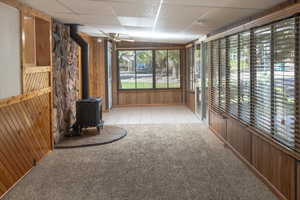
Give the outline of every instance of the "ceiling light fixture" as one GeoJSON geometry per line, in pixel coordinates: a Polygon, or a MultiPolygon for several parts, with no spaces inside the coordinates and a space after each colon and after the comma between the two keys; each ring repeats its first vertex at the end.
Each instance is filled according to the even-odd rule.
{"type": "Polygon", "coordinates": [[[159,17],[161,9],[163,2],[163,0],[160,0],[159,8],[158,8],[154,22],[153,26],[152,31],[154,31],[159,17]]]}

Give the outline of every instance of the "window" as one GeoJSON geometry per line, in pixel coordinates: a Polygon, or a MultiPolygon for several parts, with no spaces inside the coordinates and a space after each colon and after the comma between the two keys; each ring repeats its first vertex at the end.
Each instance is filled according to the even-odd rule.
{"type": "Polygon", "coordinates": [[[294,140],[295,122],[295,57],[295,19],[294,18],[285,20],[275,24],[273,27],[274,55],[274,63],[273,67],[274,73],[274,86],[273,90],[274,96],[274,133],[276,137],[289,144],[289,145],[293,145],[294,140]]]}
{"type": "Polygon", "coordinates": [[[188,59],[188,71],[189,79],[188,77],[189,83],[189,89],[190,91],[194,91],[194,49],[195,48],[192,47],[188,48],[188,55],[187,53],[188,59]]]}
{"type": "Polygon", "coordinates": [[[168,69],[167,65],[168,63],[168,59],[167,50],[158,50],[156,51],[155,52],[155,59],[156,63],[155,67],[156,83],[156,88],[168,88],[168,69]]]}
{"type": "Polygon", "coordinates": [[[150,50],[145,50],[141,51],[136,51],[136,88],[139,89],[146,89],[153,88],[153,75],[152,56],[152,51],[150,50]]]}
{"type": "Polygon", "coordinates": [[[119,88],[122,89],[135,89],[136,87],[136,78],[135,59],[135,52],[133,51],[119,51],[118,62],[119,60],[119,78],[120,76],[119,84],[119,88]]]}
{"type": "Polygon", "coordinates": [[[171,88],[180,88],[180,74],[181,76],[180,69],[180,51],[178,50],[169,50],[168,53],[168,87],[171,88]]]}
{"type": "Polygon", "coordinates": [[[229,102],[229,109],[228,107],[229,113],[230,113],[235,116],[238,116],[238,106],[239,102],[238,89],[238,71],[239,73],[238,64],[238,35],[235,35],[228,38],[229,47],[228,58],[228,82],[229,102]]]}
{"type": "Polygon", "coordinates": [[[226,63],[227,58],[226,43],[226,39],[222,39],[221,41],[220,39],[220,109],[224,111],[225,111],[226,107],[226,67],[227,61],[226,63]]]}
{"type": "Polygon", "coordinates": [[[180,88],[180,67],[181,63],[180,58],[180,50],[137,50],[133,51],[120,50],[118,53],[119,77],[119,89],[151,89],[155,88],[159,89],[170,88],[180,88]]]}
{"type": "Polygon", "coordinates": [[[240,67],[240,79],[239,83],[240,85],[239,90],[240,98],[240,117],[244,122],[249,123],[250,123],[250,98],[251,98],[250,94],[251,90],[250,69],[250,32],[245,32],[240,34],[239,43],[240,41],[240,55],[239,59],[240,67]]]}
{"type": "Polygon", "coordinates": [[[254,33],[255,46],[254,48],[255,52],[254,57],[254,64],[253,62],[255,74],[254,81],[254,92],[255,90],[254,96],[255,100],[254,105],[254,111],[255,127],[259,128],[268,133],[271,133],[271,27],[267,26],[255,30],[254,33]]]}
{"type": "Polygon", "coordinates": [[[212,49],[212,61],[211,59],[212,65],[212,100],[213,108],[218,109],[219,103],[219,44],[218,40],[214,41],[213,40],[212,49]]]}

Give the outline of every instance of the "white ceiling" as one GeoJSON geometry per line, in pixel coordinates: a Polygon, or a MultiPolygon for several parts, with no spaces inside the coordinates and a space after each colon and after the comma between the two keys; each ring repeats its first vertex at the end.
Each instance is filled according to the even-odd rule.
{"type": "Polygon", "coordinates": [[[104,36],[99,30],[109,33],[120,33],[125,37],[139,41],[163,42],[178,43],[186,43],[196,39],[212,31],[234,22],[262,11],[285,1],[286,0],[20,0],[35,8],[41,10],[62,22],[82,24],[81,30],[93,36],[104,36]],[[157,17],[157,23],[154,22],[157,17]]]}

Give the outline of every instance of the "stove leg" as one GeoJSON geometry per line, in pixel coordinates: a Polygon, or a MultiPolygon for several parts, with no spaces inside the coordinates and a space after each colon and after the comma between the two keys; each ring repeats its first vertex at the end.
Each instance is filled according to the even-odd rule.
{"type": "Polygon", "coordinates": [[[100,134],[101,134],[101,130],[99,126],[97,126],[97,133],[100,134]]]}

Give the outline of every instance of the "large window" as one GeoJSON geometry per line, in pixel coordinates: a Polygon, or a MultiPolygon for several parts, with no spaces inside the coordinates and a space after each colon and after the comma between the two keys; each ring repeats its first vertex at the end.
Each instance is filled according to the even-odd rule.
{"type": "Polygon", "coordinates": [[[168,53],[168,87],[171,88],[180,88],[180,52],[179,50],[169,50],[168,53]]]}
{"type": "Polygon", "coordinates": [[[238,46],[238,35],[235,35],[228,38],[229,47],[228,58],[228,83],[229,91],[228,89],[229,95],[229,107],[228,109],[231,114],[237,116],[238,114],[238,105],[239,101],[238,92],[238,46]]]}
{"type": "Polygon", "coordinates": [[[268,133],[272,132],[271,131],[271,26],[266,26],[268,27],[263,27],[255,30],[254,33],[255,46],[254,47],[255,52],[253,56],[254,56],[254,64],[253,62],[255,74],[254,81],[254,90],[255,102],[253,102],[254,107],[255,111],[254,113],[255,125],[256,127],[261,129],[268,133]]]}
{"type": "Polygon", "coordinates": [[[295,130],[295,84],[295,42],[295,19],[293,18],[278,23],[274,25],[273,35],[274,45],[274,64],[273,68],[274,72],[274,87],[273,91],[274,95],[274,127],[275,135],[289,144],[293,144],[294,138],[293,134],[295,130]]]}
{"type": "Polygon", "coordinates": [[[226,44],[226,39],[222,39],[221,41],[220,39],[220,106],[221,110],[225,111],[226,107],[226,68],[227,60],[226,51],[227,53],[226,44]]]}
{"type": "Polygon", "coordinates": [[[191,47],[187,49],[187,61],[188,77],[188,88],[190,91],[194,91],[194,64],[195,60],[194,49],[195,48],[191,47]]]}
{"type": "Polygon", "coordinates": [[[240,98],[240,118],[244,121],[248,123],[250,123],[250,108],[251,104],[250,99],[251,98],[250,94],[251,90],[251,86],[250,73],[251,73],[250,68],[250,32],[244,32],[240,34],[239,43],[240,41],[240,54],[239,58],[240,70],[240,78],[239,82],[240,86],[239,90],[240,98]]]}
{"type": "Polygon", "coordinates": [[[180,50],[131,50],[133,51],[119,50],[118,53],[119,77],[119,89],[151,89],[158,88],[156,89],[173,88],[180,88],[180,50]]]}
{"type": "Polygon", "coordinates": [[[240,33],[210,42],[209,45],[210,60],[211,86],[210,90],[211,94],[211,106],[215,109],[224,112],[261,131],[272,136],[290,147],[295,147],[296,140],[295,133],[298,130],[296,121],[298,113],[296,102],[298,97],[297,84],[299,73],[297,64],[299,63],[297,50],[299,45],[297,28],[296,17],[288,19],[240,33]],[[224,80],[224,74],[226,71],[226,80],[224,80]]]}
{"type": "Polygon", "coordinates": [[[211,59],[212,65],[212,98],[211,96],[212,100],[213,108],[219,108],[219,43],[218,41],[214,41],[212,44],[212,61],[211,59]]]}
{"type": "Polygon", "coordinates": [[[119,76],[120,80],[119,83],[119,87],[122,89],[129,89],[136,88],[136,77],[135,58],[135,52],[133,51],[119,51],[119,59],[118,57],[119,63],[119,76]]]}
{"type": "Polygon", "coordinates": [[[144,50],[142,51],[136,51],[136,81],[137,85],[136,88],[139,89],[146,89],[153,88],[153,77],[152,52],[151,50],[144,50]]]}

